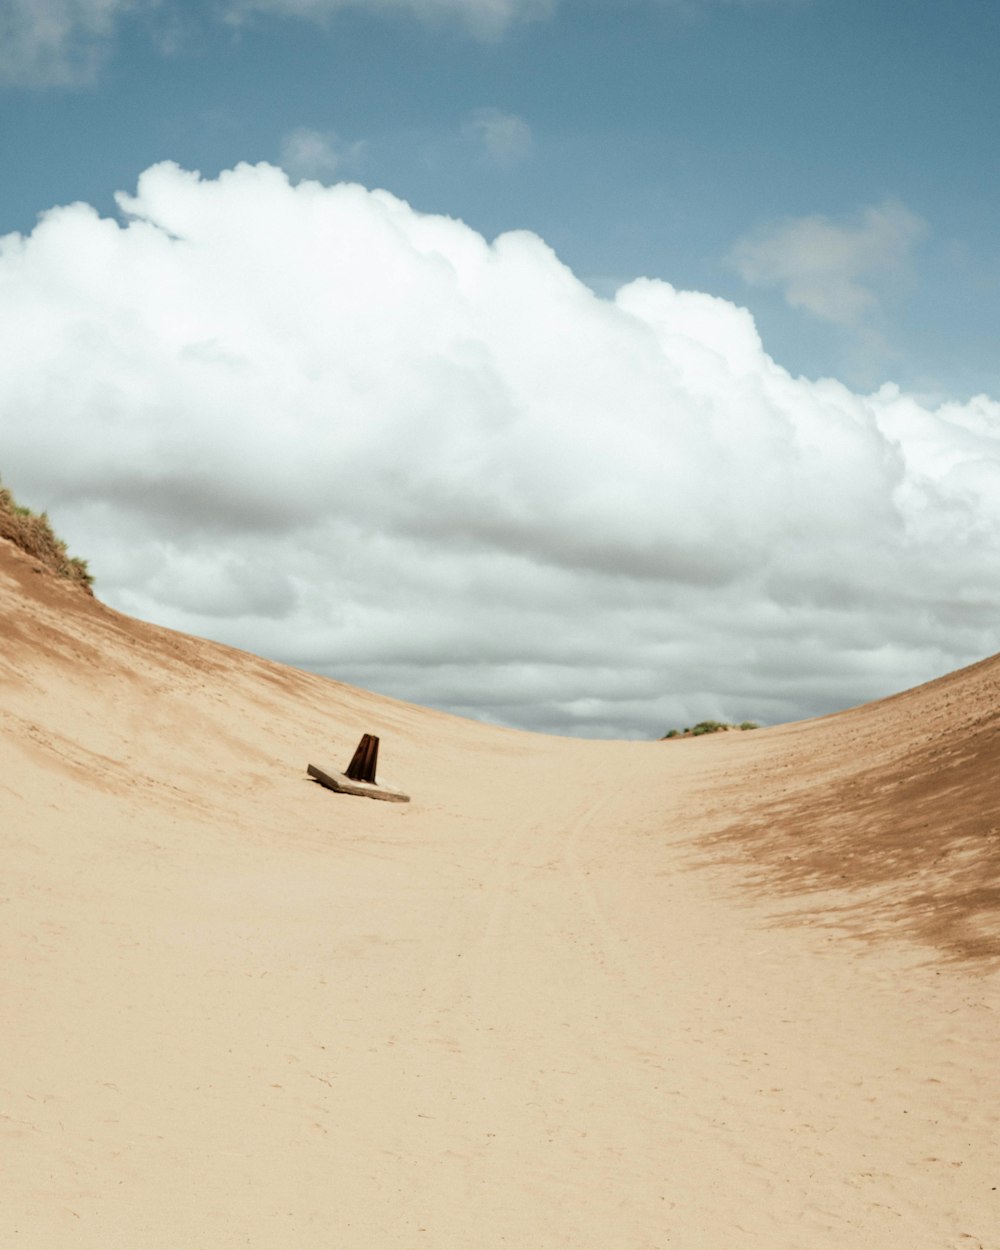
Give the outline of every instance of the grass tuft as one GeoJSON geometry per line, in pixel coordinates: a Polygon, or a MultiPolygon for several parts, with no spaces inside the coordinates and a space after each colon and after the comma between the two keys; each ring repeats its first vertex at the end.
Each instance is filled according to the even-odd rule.
{"type": "Polygon", "coordinates": [[[89,573],[86,561],[69,555],[66,545],[53,531],[46,513],[37,513],[17,503],[9,489],[0,482],[0,537],[6,538],[60,576],[82,586],[88,593],[92,593],[93,576],[89,573]]]}

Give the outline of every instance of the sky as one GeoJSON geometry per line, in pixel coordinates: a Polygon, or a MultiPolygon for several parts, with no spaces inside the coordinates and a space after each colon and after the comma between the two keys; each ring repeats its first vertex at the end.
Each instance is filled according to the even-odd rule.
{"type": "Polygon", "coordinates": [[[393,695],[503,724],[587,736],[654,737],[705,718],[775,722],[818,715],[890,693],[1000,650],[1000,313],[998,5],[966,0],[420,0],[0,0],[0,475],[22,502],[44,510],[94,572],[98,596],[127,612],[393,695]]]}

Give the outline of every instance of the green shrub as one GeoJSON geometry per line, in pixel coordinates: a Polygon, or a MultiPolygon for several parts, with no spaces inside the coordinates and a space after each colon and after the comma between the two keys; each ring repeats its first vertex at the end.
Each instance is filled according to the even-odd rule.
{"type": "Polygon", "coordinates": [[[661,740],[674,739],[674,738],[700,736],[707,734],[732,730],[750,730],[759,728],[758,722],[744,721],[738,725],[714,720],[707,720],[698,723],[692,727],[688,727],[681,730],[674,728],[668,731],[661,740]]]}
{"type": "Polygon", "coordinates": [[[37,514],[17,503],[9,489],[0,483],[0,536],[9,540],[21,549],[61,576],[81,586],[90,594],[93,580],[84,560],[69,555],[65,543],[54,534],[46,513],[37,514]]]}

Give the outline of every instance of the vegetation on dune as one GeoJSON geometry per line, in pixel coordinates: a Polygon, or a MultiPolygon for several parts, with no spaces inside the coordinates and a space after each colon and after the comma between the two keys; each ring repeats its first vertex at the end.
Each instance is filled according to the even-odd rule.
{"type": "Polygon", "coordinates": [[[17,503],[9,489],[0,482],[0,537],[7,539],[62,577],[80,585],[90,594],[93,579],[84,560],[69,555],[65,543],[54,534],[46,513],[36,513],[17,503]]]}
{"type": "Polygon", "coordinates": [[[729,723],[712,720],[706,720],[684,729],[672,728],[661,740],[700,736],[706,734],[736,730],[745,731],[759,728],[758,722],[744,721],[738,724],[729,723]]]}

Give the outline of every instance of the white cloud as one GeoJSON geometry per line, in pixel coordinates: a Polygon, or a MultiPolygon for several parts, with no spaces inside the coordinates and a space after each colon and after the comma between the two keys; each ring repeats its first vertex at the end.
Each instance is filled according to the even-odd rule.
{"type": "Polygon", "coordinates": [[[0,0],[0,83],[18,86],[80,85],[92,81],[104,62],[111,38],[122,15],[136,6],[135,0],[0,0]]]}
{"type": "Polygon", "coordinates": [[[515,21],[532,20],[549,17],[557,6],[557,0],[230,0],[228,12],[231,21],[239,22],[254,14],[264,13],[280,16],[322,21],[345,9],[363,10],[377,16],[403,13],[423,21],[433,22],[458,20],[474,34],[482,38],[497,38],[515,21]]]}
{"type": "MultiPolygon", "coordinates": [[[[0,0],[0,86],[35,87],[77,87],[92,84],[99,76],[111,52],[121,19],[130,12],[155,18],[146,30],[163,55],[173,55],[196,39],[193,33],[202,20],[220,18],[237,26],[259,14],[325,23],[343,10],[364,11],[375,17],[407,16],[426,23],[457,22],[475,37],[487,40],[501,37],[512,24],[550,18],[560,6],[560,0],[220,0],[201,13],[158,0],[0,0]]],[[[663,0],[683,11],[720,0],[663,0]]],[[[721,0],[725,3],[750,4],[801,3],[809,0],[721,0]]],[[[509,141],[516,148],[519,139],[512,137],[509,141]]]]}
{"type": "Polygon", "coordinates": [[[256,14],[324,22],[343,9],[364,10],[377,17],[405,15],[431,23],[457,21],[476,37],[490,39],[501,36],[512,23],[548,18],[555,10],[558,0],[226,0],[205,14],[189,13],[158,0],[0,0],[0,86],[33,87],[80,87],[97,80],[112,51],[121,20],[128,13],[154,17],[147,31],[165,55],[174,53],[192,39],[191,29],[202,19],[221,16],[237,25],[256,14]]]}
{"type": "Polygon", "coordinates": [[[780,290],[788,304],[840,326],[857,328],[879,314],[885,294],[914,280],[914,249],[927,233],[927,224],[898,201],[890,200],[866,209],[853,220],[841,223],[820,215],[786,219],[759,228],[737,241],[729,258],[745,281],[754,286],[780,290]]]}
{"type": "Polygon", "coordinates": [[[420,214],[385,192],[288,180],[277,168],[242,166],[211,181],[163,164],[144,173],[122,225],[81,204],[50,211],[30,235],[0,242],[0,472],[27,504],[46,509],[94,570],[102,596],[129,611],[407,697],[547,729],[650,734],[709,716],[781,720],[879,695],[996,649],[1000,601],[1000,405],[987,399],[931,407],[888,386],[872,396],[791,377],[765,354],[749,313],[723,300],[641,279],[606,301],[582,285],[533,234],[505,234],[491,244],[457,221],[420,214]]]}
{"type": "Polygon", "coordinates": [[[360,142],[345,144],[334,131],[321,131],[303,127],[294,129],[283,136],[281,143],[280,166],[294,179],[306,178],[326,181],[357,161],[364,145],[360,142]]]}
{"type": "Polygon", "coordinates": [[[490,159],[500,166],[512,166],[524,160],[530,153],[533,141],[531,130],[527,122],[519,116],[490,107],[478,109],[469,114],[463,126],[463,133],[481,145],[490,159]]]}

